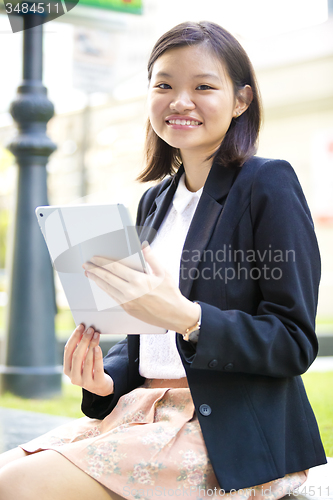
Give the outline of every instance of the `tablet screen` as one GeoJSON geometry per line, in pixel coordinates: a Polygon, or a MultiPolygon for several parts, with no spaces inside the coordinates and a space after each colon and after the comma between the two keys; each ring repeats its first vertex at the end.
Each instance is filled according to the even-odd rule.
{"type": "Polygon", "coordinates": [[[96,255],[111,258],[141,272],[147,272],[147,267],[141,249],[141,245],[134,225],[132,225],[128,211],[124,205],[88,205],[57,207],[37,207],[36,212],[37,218],[48,248],[54,267],[58,274],[76,324],[83,322],[87,326],[93,326],[102,333],[165,333],[164,329],[147,324],[130,316],[105,292],[97,286],[95,282],[86,277],[82,265],[96,255]],[[129,327],[135,330],[128,331],[129,327]],[[110,319],[106,317],[109,312],[110,319]]]}

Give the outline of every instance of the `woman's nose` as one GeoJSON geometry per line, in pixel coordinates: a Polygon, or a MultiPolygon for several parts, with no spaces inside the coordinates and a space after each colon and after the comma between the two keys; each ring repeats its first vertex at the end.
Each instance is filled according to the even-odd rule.
{"type": "Polygon", "coordinates": [[[183,112],[186,110],[191,110],[195,108],[195,105],[190,96],[188,93],[183,92],[181,93],[180,93],[176,96],[175,97],[170,104],[170,109],[174,110],[178,112],[183,112]]]}

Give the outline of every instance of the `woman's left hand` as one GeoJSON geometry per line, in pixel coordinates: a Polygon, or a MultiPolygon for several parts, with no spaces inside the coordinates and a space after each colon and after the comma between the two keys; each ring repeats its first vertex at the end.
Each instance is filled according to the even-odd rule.
{"type": "Polygon", "coordinates": [[[170,274],[166,272],[156,258],[149,245],[142,249],[146,261],[152,270],[152,274],[148,274],[134,270],[116,261],[103,257],[96,256],[83,265],[87,277],[92,280],[118,303],[129,314],[145,322],[182,333],[199,319],[200,311],[200,306],[190,301],[181,294],[170,274]]]}

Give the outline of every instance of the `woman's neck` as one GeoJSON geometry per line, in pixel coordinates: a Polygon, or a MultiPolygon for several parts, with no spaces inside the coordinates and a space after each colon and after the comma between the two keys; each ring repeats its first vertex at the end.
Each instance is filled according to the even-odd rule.
{"type": "Polygon", "coordinates": [[[213,159],[208,160],[202,160],[196,155],[191,156],[182,154],[182,162],[184,166],[185,174],[185,182],[187,189],[193,192],[196,192],[204,186],[213,162],[213,159]]]}

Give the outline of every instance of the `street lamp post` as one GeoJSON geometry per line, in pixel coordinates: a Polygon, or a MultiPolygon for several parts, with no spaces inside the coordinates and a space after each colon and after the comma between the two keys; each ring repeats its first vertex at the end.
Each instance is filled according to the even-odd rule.
{"type": "Polygon", "coordinates": [[[6,336],[6,357],[5,364],[2,368],[2,391],[9,391],[22,397],[46,397],[61,391],[61,367],[57,365],[54,321],[55,311],[55,301],[52,265],[35,216],[35,208],[40,205],[47,205],[46,165],[50,154],[57,148],[46,134],[46,125],[54,113],[53,104],[47,99],[46,90],[42,83],[42,60],[43,24],[36,25],[33,14],[23,15],[23,83],[18,89],[17,99],[11,104],[10,112],[18,127],[18,133],[9,146],[10,151],[15,155],[18,167],[18,180],[10,279],[8,313],[6,336]]]}

